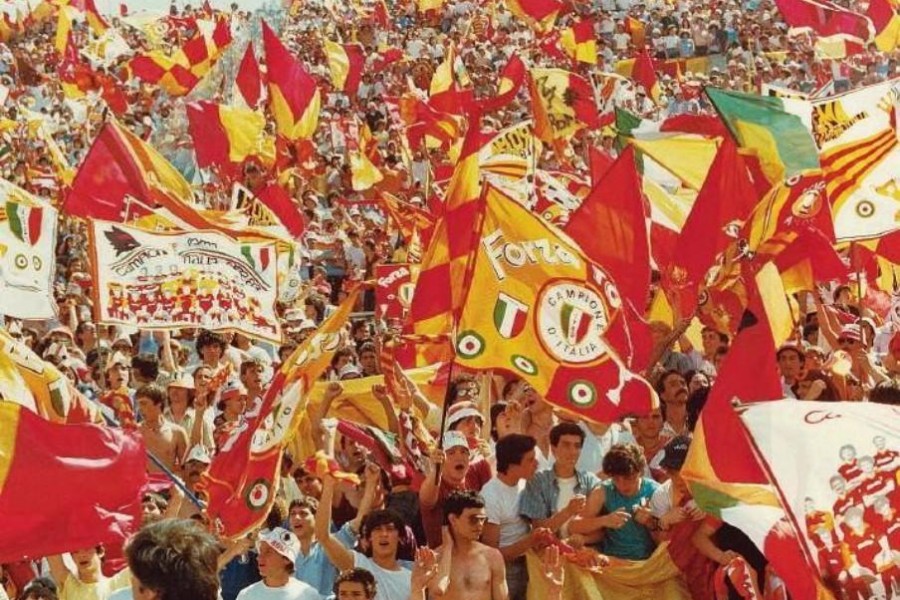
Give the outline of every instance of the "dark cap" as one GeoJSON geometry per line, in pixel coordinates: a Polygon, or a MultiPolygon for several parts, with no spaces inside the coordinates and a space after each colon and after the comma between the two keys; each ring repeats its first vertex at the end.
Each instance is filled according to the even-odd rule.
{"type": "Polygon", "coordinates": [[[688,436],[681,435],[674,438],[668,442],[664,449],[664,457],[660,463],[660,467],[671,470],[680,470],[684,463],[687,455],[691,440],[688,436]]]}

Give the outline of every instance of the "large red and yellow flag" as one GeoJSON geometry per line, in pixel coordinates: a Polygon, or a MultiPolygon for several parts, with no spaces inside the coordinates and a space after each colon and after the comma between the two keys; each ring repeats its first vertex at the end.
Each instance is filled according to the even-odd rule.
{"type": "Polygon", "coordinates": [[[479,166],[479,151],[481,147],[480,120],[475,114],[469,126],[460,157],[448,186],[444,214],[435,227],[430,244],[423,258],[415,294],[415,301],[411,307],[410,318],[413,333],[421,335],[442,335],[450,332],[463,304],[464,294],[461,286],[473,248],[475,228],[481,190],[481,182],[479,166]]]}
{"type": "Polygon", "coordinates": [[[365,52],[362,45],[357,43],[347,44],[340,44],[324,39],[324,51],[327,59],[333,86],[337,89],[352,97],[356,95],[360,85],[365,64],[365,52]]]}
{"type": "Polygon", "coordinates": [[[552,30],[564,4],[559,0],[506,0],[506,5],[510,12],[523,21],[535,30],[541,33],[547,33],[552,30]]]}
{"type": "Polygon", "coordinates": [[[335,352],[339,348],[343,330],[356,303],[360,288],[356,288],[341,305],[283,364],[275,375],[264,398],[257,400],[258,405],[249,409],[245,428],[237,429],[223,445],[203,479],[202,485],[208,497],[207,512],[221,534],[230,538],[240,537],[258,526],[269,513],[278,491],[281,458],[285,447],[296,431],[298,422],[305,413],[312,387],[328,367],[335,352]]]}
{"type": "Polygon", "coordinates": [[[313,77],[305,70],[301,64],[285,47],[265,21],[262,21],[263,36],[266,58],[269,95],[269,104],[275,119],[278,134],[289,140],[308,139],[313,136],[317,128],[321,102],[320,92],[313,77]]]}
{"type": "Polygon", "coordinates": [[[259,65],[255,55],[253,43],[248,44],[235,77],[235,85],[240,95],[246,104],[251,108],[257,108],[262,98],[264,85],[259,65]]]}
{"type": "Polygon", "coordinates": [[[442,63],[436,68],[431,80],[429,92],[429,106],[437,110],[452,114],[462,114],[468,111],[474,96],[472,85],[464,64],[453,45],[451,44],[442,63]]]}
{"type": "Polygon", "coordinates": [[[76,175],[71,189],[64,199],[63,206],[66,212],[74,216],[87,217],[120,222],[129,218],[147,214],[163,195],[188,203],[193,195],[190,185],[179,172],[154,149],[112,119],[105,124],[96,138],[76,175]],[[136,200],[144,204],[142,208],[129,200],[136,200]]]}
{"type": "Polygon", "coordinates": [[[69,8],[82,13],[89,26],[96,36],[101,36],[105,33],[109,26],[98,10],[94,0],[48,0],[49,4],[60,8],[60,14],[67,13],[66,9],[69,8]]]}
{"type": "Polygon", "coordinates": [[[173,55],[168,55],[161,51],[153,51],[137,56],[128,63],[133,74],[144,81],[158,85],[172,96],[182,96],[188,94],[210,70],[232,40],[228,20],[219,18],[211,37],[199,32],[173,55]]]}
{"type": "Polygon", "coordinates": [[[622,153],[607,173],[592,189],[576,210],[572,212],[564,231],[579,245],[590,260],[602,265],[618,285],[623,297],[629,300],[638,310],[642,310],[647,303],[650,281],[650,242],[640,178],[635,163],[634,150],[630,145],[622,153]]]}
{"type": "Polygon", "coordinates": [[[542,397],[557,407],[596,422],[612,422],[627,414],[646,414],[658,401],[650,383],[628,370],[612,348],[627,346],[628,333],[618,288],[601,266],[588,260],[575,243],[515,201],[488,185],[484,194],[477,243],[467,282],[468,296],[461,314],[456,341],[457,363],[468,368],[506,370],[528,381],[542,397]]]}
{"type": "Polygon", "coordinates": [[[594,128],[599,126],[599,117],[590,83],[580,76],[565,70],[536,68],[530,70],[529,87],[531,93],[535,135],[544,142],[552,143],[558,140],[567,140],[577,131],[585,127],[594,128]]]}
{"type": "Polygon", "coordinates": [[[199,101],[187,105],[187,113],[190,130],[199,167],[207,167],[213,165],[224,167],[232,171],[250,157],[259,157],[262,163],[270,163],[274,160],[275,148],[273,139],[265,134],[266,119],[260,112],[247,108],[224,105],[206,101],[199,101]]]}
{"type": "Polygon", "coordinates": [[[632,79],[639,85],[643,87],[648,97],[650,97],[656,103],[660,102],[661,92],[653,60],[648,51],[645,47],[638,55],[635,61],[632,73],[632,79]]]}
{"type": "Polygon", "coordinates": [[[0,525],[4,532],[0,544],[0,562],[7,563],[40,556],[59,554],[77,548],[89,548],[101,543],[121,543],[141,525],[142,489],[147,481],[144,443],[136,433],[93,425],[65,425],[50,422],[15,402],[0,401],[0,525]],[[62,493],[62,490],[86,490],[86,493],[62,493]],[[55,535],[46,535],[50,530],[56,530],[55,535]]]}
{"type": "Polygon", "coordinates": [[[562,31],[559,44],[570,58],[576,61],[594,65],[597,64],[597,46],[596,37],[594,31],[594,21],[590,19],[585,19],[577,22],[562,31]]]}
{"type": "Polygon", "coordinates": [[[500,74],[500,80],[497,93],[494,97],[478,101],[478,107],[480,111],[484,113],[501,109],[510,103],[516,97],[525,81],[527,69],[519,56],[514,53],[509,58],[507,63],[500,74]]]}

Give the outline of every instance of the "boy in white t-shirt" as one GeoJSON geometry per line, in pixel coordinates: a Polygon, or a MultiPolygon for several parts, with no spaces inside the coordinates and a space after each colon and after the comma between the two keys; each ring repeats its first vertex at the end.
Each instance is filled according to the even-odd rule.
{"type": "Polygon", "coordinates": [[[237,596],[237,600],[321,600],[321,595],[311,586],[294,578],[294,565],[300,551],[300,541],[294,533],[280,527],[270,530],[265,530],[260,533],[257,544],[259,569],[262,580],[242,590],[237,596]]]}
{"type": "Polygon", "coordinates": [[[521,516],[519,509],[519,501],[524,491],[526,482],[531,479],[538,467],[535,438],[523,434],[511,433],[500,439],[496,445],[497,475],[482,488],[481,495],[484,500],[487,520],[485,524],[482,539],[485,544],[499,549],[506,563],[506,576],[510,600],[524,600],[528,581],[527,567],[524,558],[526,552],[535,546],[536,534],[531,529],[530,523],[521,516]]]}

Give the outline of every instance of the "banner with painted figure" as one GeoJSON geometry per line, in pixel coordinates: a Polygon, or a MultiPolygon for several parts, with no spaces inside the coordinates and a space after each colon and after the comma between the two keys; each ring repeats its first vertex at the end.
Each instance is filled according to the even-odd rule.
{"type": "Polygon", "coordinates": [[[152,232],[106,221],[92,221],[90,228],[94,284],[94,301],[97,321],[108,324],[126,324],[146,328],[199,327],[214,330],[235,329],[250,336],[276,341],[281,340],[281,329],[274,309],[278,293],[276,273],[277,251],[275,242],[241,242],[221,234],[207,231],[173,232],[152,232]]]}
{"type": "Polygon", "coordinates": [[[784,400],[750,405],[739,413],[757,451],[778,489],[785,507],[805,544],[808,561],[832,588],[842,590],[846,598],[896,598],[891,590],[900,587],[900,425],[900,408],[879,404],[846,402],[825,404],[784,400]]]}
{"type": "Polygon", "coordinates": [[[375,291],[376,301],[375,306],[376,316],[381,319],[404,319],[412,301],[415,285],[410,264],[404,263],[397,264],[377,265],[375,269],[376,283],[375,291]]]}
{"type": "Polygon", "coordinates": [[[53,207],[7,181],[0,179],[0,314],[26,319],[48,319],[57,317],[57,308],[52,291],[57,230],[57,212],[53,207]]]}

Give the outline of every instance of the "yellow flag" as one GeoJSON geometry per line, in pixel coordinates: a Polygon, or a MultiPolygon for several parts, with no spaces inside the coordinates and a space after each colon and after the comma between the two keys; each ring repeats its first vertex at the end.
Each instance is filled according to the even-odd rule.
{"type": "Polygon", "coordinates": [[[625,348],[628,333],[618,288],[601,266],[590,262],[572,240],[490,185],[483,197],[482,218],[468,284],[468,298],[463,308],[456,340],[457,363],[472,369],[507,369],[529,382],[541,396],[558,407],[597,422],[611,422],[626,414],[644,414],[658,401],[650,385],[626,368],[614,348],[625,348]]]}

